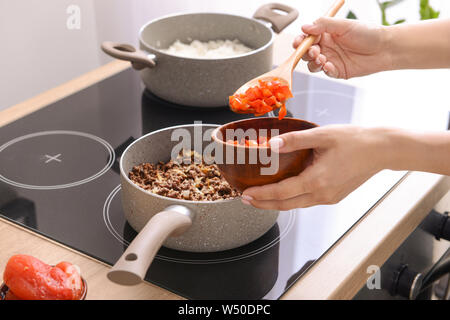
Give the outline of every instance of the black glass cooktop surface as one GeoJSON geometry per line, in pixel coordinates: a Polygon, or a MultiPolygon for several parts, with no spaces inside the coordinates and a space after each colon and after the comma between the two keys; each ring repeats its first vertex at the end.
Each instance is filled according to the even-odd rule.
{"type": "MultiPolygon", "coordinates": [[[[119,258],[136,233],[126,222],[121,207],[118,160],[125,147],[135,139],[147,133],[161,128],[198,121],[205,123],[219,124],[247,117],[232,113],[227,108],[205,109],[176,106],[160,99],[143,88],[138,74],[128,69],[1,128],[0,133],[0,213],[3,217],[111,265],[119,258]]],[[[231,250],[213,253],[191,253],[162,248],[148,271],[147,280],[187,298],[196,299],[277,299],[318,259],[402,177],[405,173],[385,171],[372,178],[338,205],[317,207],[281,212],[276,225],[260,238],[250,244],[231,250]]],[[[297,72],[294,76],[294,97],[288,104],[289,115],[324,125],[334,123],[359,123],[356,115],[358,90],[351,86],[303,74],[297,72]]]]}

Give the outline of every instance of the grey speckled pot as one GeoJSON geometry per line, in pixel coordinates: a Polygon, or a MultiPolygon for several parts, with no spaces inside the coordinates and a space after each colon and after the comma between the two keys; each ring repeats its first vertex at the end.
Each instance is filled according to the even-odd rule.
{"type": "MultiPolygon", "coordinates": [[[[272,30],[265,24],[257,20],[235,15],[215,13],[193,13],[167,16],[151,21],[142,27],[139,34],[140,50],[136,50],[132,45],[109,42],[103,42],[102,49],[108,54],[119,59],[130,61],[135,69],[140,70],[142,79],[148,89],[153,93],[163,99],[182,105],[201,107],[220,107],[228,105],[228,97],[234,93],[236,89],[249,80],[272,69],[272,51],[274,36],[272,30]],[[254,50],[248,53],[229,58],[213,59],[206,59],[186,58],[165,53],[160,50],[168,47],[177,40],[188,43],[194,40],[206,41],[219,39],[238,39],[243,43],[254,50]]],[[[297,18],[298,14],[296,10],[285,5],[272,3],[259,8],[253,17],[271,22],[274,30],[278,33],[297,18]],[[275,9],[285,11],[286,15],[276,14],[275,9]]]]}
{"type": "Polygon", "coordinates": [[[225,250],[239,247],[257,239],[269,230],[276,222],[279,211],[257,209],[243,204],[239,199],[234,199],[218,201],[190,201],[174,199],[157,195],[139,188],[128,178],[128,174],[132,167],[145,162],[154,163],[170,160],[172,149],[180,143],[179,139],[171,141],[172,134],[176,130],[182,130],[190,135],[191,149],[195,150],[200,153],[212,141],[205,141],[196,147],[193,142],[195,137],[204,137],[211,140],[211,133],[218,126],[214,125],[183,125],[159,130],[146,135],[133,142],[123,153],[120,163],[123,207],[126,219],[134,229],[140,232],[123,255],[108,274],[109,279],[115,282],[127,285],[139,283],[143,278],[157,251],[161,245],[177,250],[197,252],[209,252],[225,250]],[[175,237],[167,237],[170,235],[178,235],[175,237]]]}

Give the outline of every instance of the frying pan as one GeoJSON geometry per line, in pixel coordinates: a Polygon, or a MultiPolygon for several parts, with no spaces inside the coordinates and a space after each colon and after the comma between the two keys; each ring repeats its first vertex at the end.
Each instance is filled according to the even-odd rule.
{"type": "Polygon", "coordinates": [[[152,193],[137,186],[127,177],[133,166],[147,162],[151,163],[164,162],[170,161],[172,150],[181,143],[178,139],[174,139],[180,132],[184,133],[183,137],[188,137],[191,149],[201,154],[206,147],[211,144],[211,133],[218,125],[197,124],[171,127],[156,131],[139,138],[124,151],[120,161],[120,170],[122,193],[122,201],[125,217],[131,226],[139,233],[109,272],[107,276],[113,282],[124,285],[132,285],[141,283],[159,248],[163,245],[169,248],[183,251],[198,252],[213,252],[231,249],[244,245],[257,239],[269,230],[276,222],[279,212],[272,210],[261,210],[243,204],[240,199],[230,199],[215,201],[192,201],[169,198],[152,193]]]}

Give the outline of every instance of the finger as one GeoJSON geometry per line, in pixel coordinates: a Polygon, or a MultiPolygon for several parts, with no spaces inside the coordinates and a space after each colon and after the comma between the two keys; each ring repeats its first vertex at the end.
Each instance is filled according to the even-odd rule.
{"type": "Polygon", "coordinates": [[[320,54],[319,54],[316,59],[315,62],[317,65],[321,65],[323,69],[324,64],[328,61],[327,60],[325,56],[326,55],[320,54]]]}
{"type": "Polygon", "coordinates": [[[306,179],[308,179],[308,175],[303,176],[301,173],[300,175],[288,178],[276,183],[256,187],[252,187],[247,189],[243,192],[243,199],[248,200],[283,200],[291,198],[307,193],[307,189],[308,184],[306,179]]]}
{"type": "Polygon", "coordinates": [[[318,72],[322,70],[322,66],[321,64],[317,64],[315,60],[314,61],[310,61],[307,66],[308,66],[309,71],[313,73],[314,73],[318,72]]]}
{"type": "Polygon", "coordinates": [[[312,33],[308,31],[313,30],[315,30],[315,26],[310,24],[307,24],[302,26],[302,31],[307,35],[315,35],[316,37],[314,41],[314,44],[318,44],[320,42],[321,38],[321,33],[312,33]]]}
{"type": "Polygon", "coordinates": [[[342,19],[326,17],[321,17],[315,21],[311,26],[311,24],[302,26],[302,31],[307,34],[315,35],[319,35],[325,32],[330,33],[336,35],[340,35],[344,33],[348,30],[350,26],[353,22],[346,19],[342,19]]]}
{"type": "Polygon", "coordinates": [[[302,34],[298,36],[294,39],[293,46],[296,49],[301,42],[303,41],[306,36],[307,35],[302,34]]]}
{"type": "Polygon", "coordinates": [[[339,73],[336,67],[329,61],[325,63],[323,67],[323,71],[330,77],[334,78],[338,78],[339,77],[339,73]]]}
{"type": "MultiPolygon", "coordinates": [[[[298,36],[294,39],[293,46],[296,49],[308,35],[303,34],[298,36]]],[[[313,44],[316,45],[320,42],[321,37],[320,36],[316,36],[316,37],[313,44]]]]}
{"type": "Polygon", "coordinates": [[[299,208],[303,208],[310,207],[317,204],[312,194],[304,194],[290,199],[284,200],[274,200],[260,201],[256,200],[250,201],[250,204],[255,207],[261,209],[277,210],[284,211],[299,208]]]}
{"type": "Polygon", "coordinates": [[[320,47],[317,45],[313,45],[303,57],[302,59],[305,61],[310,61],[314,60],[318,58],[320,54],[320,47]]]}
{"type": "Polygon", "coordinates": [[[315,148],[317,147],[326,146],[328,142],[328,138],[326,132],[323,128],[314,128],[305,130],[289,132],[275,137],[269,140],[269,144],[272,150],[276,152],[283,153],[291,152],[296,150],[305,149],[315,148]]]}

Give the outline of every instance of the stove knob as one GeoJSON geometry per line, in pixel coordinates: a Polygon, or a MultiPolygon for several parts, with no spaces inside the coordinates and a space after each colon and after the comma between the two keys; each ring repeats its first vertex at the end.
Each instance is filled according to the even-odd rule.
{"type": "Polygon", "coordinates": [[[442,214],[438,212],[433,209],[424,220],[421,225],[421,228],[426,231],[435,236],[436,239],[439,240],[441,239],[450,240],[450,217],[448,211],[442,214]]]}
{"type": "Polygon", "coordinates": [[[393,297],[397,295],[411,300],[415,300],[419,294],[421,290],[423,279],[423,274],[409,269],[407,264],[403,264],[394,274],[394,278],[390,292],[393,297]]]}

